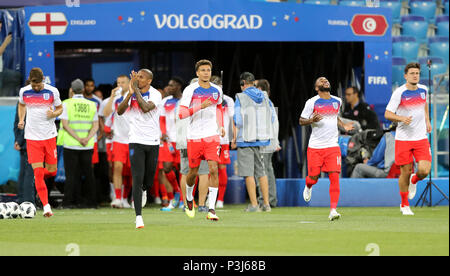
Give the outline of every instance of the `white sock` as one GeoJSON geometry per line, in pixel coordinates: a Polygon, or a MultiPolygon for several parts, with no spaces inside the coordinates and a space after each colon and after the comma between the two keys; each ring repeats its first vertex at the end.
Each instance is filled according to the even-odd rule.
{"type": "Polygon", "coordinates": [[[208,199],[209,209],[215,209],[216,200],[217,198],[218,188],[210,187],[209,188],[209,195],[208,199]]]}
{"type": "Polygon", "coordinates": [[[186,200],[188,201],[192,201],[193,199],[193,194],[194,186],[191,187],[186,184],[186,200]]]}

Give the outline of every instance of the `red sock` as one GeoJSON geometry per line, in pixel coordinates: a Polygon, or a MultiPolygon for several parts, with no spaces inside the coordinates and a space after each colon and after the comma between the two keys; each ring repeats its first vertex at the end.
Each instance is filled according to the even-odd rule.
{"type": "Polygon", "coordinates": [[[57,173],[57,171],[51,172],[50,172],[45,168],[43,168],[44,172],[44,179],[50,178],[51,177],[55,177],[57,173]]]}
{"type": "Polygon", "coordinates": [[[401,200],[401,205],[402,207],[409,206],[408,195],[409,192],[400,192],[401,200]]]}
{"type": "Polygon", "coordinates": [[[308,188],[310,188],[319,181],[317,180],[315,180],[311,178],[308,176],[306,178],[306,184],[308,188]]]}
{"type": "Polygon", "coordinates": [[[116,187],[115,190],[116,199],[121,199],[122,195],[122,189],[118,189],[116,187]]]}
{"type": "Polygon", "coordinates": [[[169,200],[173,200],[174,198],[173,192],[169,192],[167,193],[168,197],[169,200]]]}
{"type": "Polygon", "coordinates": [[[43,205],[44,206],[48,204],[48,192],[47,187],[44,180],[45,170],[44,168],[36,168],[35,170],[34,168],[35,183],[36,189],[40,199],[43,205]]]}
{"type": "Polygon", "coordinates": [[[159,183],[159,187],[161,199],[167,199],[167,191],[165,185],[161,183],[159,183]]]}
{"type": "Polygon", "coordinates": [[[171,184],[175,193],[180,193],[180,187],[179,187],[175,172],[173,170],[169,172],[171,173],[167,173],[166,176],[168,180],[171,184]]]}
{"type": "Polygon", "coordinates": [[[331,173],[329,173],[330,185],[329,194],[330,192],[330,208],[332,209],[336,209],[339,199],[340,192],[339,179],[339,173],[333,172],[331,173]]]}
{"type": "Polygon", "coordinates": [[[218,196],[217,200],[224,201],[224,197],[226,190],[227,182],[228,178],[227,175],[227,171],[226,167],[222,168],[219,168],[219,174],[218,172],[219,178],[219,185],[218,196]]]}
{"type": "Polygon", "coordinates": [[[413,184],[417,184],[418,181],[423,180],[416,175],[418,174],[414,174],[412,177],[411,182],[413,184]]]}

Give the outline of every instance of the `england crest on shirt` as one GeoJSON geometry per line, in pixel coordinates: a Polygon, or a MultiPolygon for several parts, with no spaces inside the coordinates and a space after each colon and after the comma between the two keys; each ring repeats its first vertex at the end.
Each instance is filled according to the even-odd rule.
{"type": "Polygon", "coordinates": [[[144,95],[143,100],[147,102],[148,100],[148,96],[145,96],[144,95]]]}
{"type": "Polygon", "coordinates": [[[425,99],[426,97],[425,93],[423,92],[420,93],[422,99],[425,99]]]}
{"type": "Polygon", "coordinates": [[[334,109],[338,109],[339,105],[337,104],[339,103],[333,102],[333,104],[332,104],[334,109]]]}
{"type": "Polygon", "coordinates": [[[219,94],[218,92],[213,92],[212,94],[213,98],[215,101],[218,100],[219,94]]]}
{"type": "Polygon", "coordinates": [[[44,100],[47,100],[45,101],[49,100],[50,96],[48,93],[44,93],[43,96],[44,100]]]}

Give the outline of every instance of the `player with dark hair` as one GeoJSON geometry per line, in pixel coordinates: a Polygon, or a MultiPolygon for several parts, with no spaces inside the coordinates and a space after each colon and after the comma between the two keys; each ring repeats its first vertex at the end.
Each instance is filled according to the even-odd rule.
{"type": "Polygon", "coordinates": [[[399,182],[401,201],[400,209],[403,215],[414,215],[409,206],[408,199],[413,199],[416,193],[416,183],[424,178],[430,173],[432,160],[430,144],[426,135],[432,131],[428,110],[427,98],[428,90],[426,86],[419,84],[420,76],[420,64],[416,63],[408,63],[404,69],[406,83],[395,90],[392,95],[385,112],[385,118],[398,124],[395,137],[395,162],[400,168],[400,172],[399,182]],[[416,173],[411,173],[412,169],[413,157],[418,164],[418,168],[416,173]]]}
{"type": "Polygon", "coordinates": [[[218,178],[218,165],[220,153],[220,136],[225,136],[225,131],[223,127],[223,112],[222,107],[223,93],[221,88],[210,82],[212,71],[212,63],[207,60],[199,60],[195,66],[196,74],[198,78],[198,82],[192,84],[185,88],[180,103],[179,117],[182,119],[190,117],[190,122],[187,135],[188,141],[187,145],[188,149],[189,166],[190,168],[187,176],[186,195],[187,208],[185,210],[186,214],[192,219],[195,215],[195,211],[193,203],[193,191],[196,177],[202,160],[208,160],[210,176],[209,199],[208,203],[209,207],[207,219],[212,220],[218,220],[219,218],[215,212],[215,205],[218,192],[219,181],[218,178]]]}
{"type": "Polygon", "coordinates": [[[144,224],[142,216],[142,209],[145,205],[147,200],[147,193],[152,187],[158,161],[159,146],[160,142],[159,107],[162,99],[160,92],[151,86],[153,78],[153,73],[147,69],[142,69],[138,72],[132,71],[129,88],[129,92],[117,108],[117,113],[119,116],[127,112],[129,127],[129,145],[131,169],[133,182],[133,186],[132,190],[136,217],[136,228],[144,228],[144,224]]]}
{"type": "Polygon", "coordinates": [[[175,125],[176,117],[175,110],[178,103],[182,96],[183,81],[175,76],[169,81],[168,90],[169,95],[163,99],[161,105],[160,124],[162,136],[161,137],[161,143],[159,155],[159,167],[158,178],[160,185],[165,185],[165,188],[169,191],[167,199],[163,198],[163,210],[170,210],[175,207],[177,207],[179,202],[181,193],[177,178],[174,169],[175,166],[180,164],[180,153],[176,146],[176,129],[175,125]],[[167,207],[166,200],[170,200],[167,207]]]}
{"type": "Polygon", "coordinates": [[[340,120],[338,116],[342,101],[341,99],[330,94],[331,88],[329,81],[324,77],[319,77],[315,83],[315,90],[319,94],[307,101],[299,119],[299,124],[303,126],[312,125],[312,131],[307,150],[308,172],[306,179],[306,184],[303,195],[305,201],[309,203],[312,193],[312,186],[318,182],[321,171],[327,172],[330,182],[330,209],[329,220],[339,219],[342,216],[336,211],[340,193],[339,180],[339,176],[341,169],[341,154],[338,142],[338,125],[348,131],[353,128],[353,124],[345,124],[340,120]]]}
{"type": "Polygon", "coordinates": [[[50,217],[53,215],[50,204],[48,202],[48,191],[44,179],[50,177],[56,176],[57,166],[57,157],[56,138],[57,134],[55,122],[55,118],[62,114],[63,108],[58,89],[54,87],[44,83],[44,76],[41,68],[32,68],[29,75],[30,84],[22,88],[19,93],[18,117],[19,115],[18,129],[25,129],[25,138],[27,141],[27,147],[28,161],[32,166],[34,173],[36,189],[43,206],[44,217],[50,217]],[[26,124],[24,120],[26,114],[26,124]]]}

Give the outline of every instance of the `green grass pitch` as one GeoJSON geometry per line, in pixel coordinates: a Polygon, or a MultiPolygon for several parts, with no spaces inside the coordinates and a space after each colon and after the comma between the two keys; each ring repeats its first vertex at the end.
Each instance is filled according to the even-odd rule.
{"type": "Polygon", "coordinates": [[[117,210],[105,208],[94,210],[54,210],[55,216],[49,219],[42,218],[42,211],[33,219],[0,220],[0,255],[68,255],[72,253],[83,255],[222,255],[230,256],[237,255],[368,255],[372,253],[382,255],[449,255],[449,207],[412,208],[416,215],[411,217],[402,216],[398,207],[386,208],[338,208],[343,218],[333,222],[328,221],[328,208],[295,207],[274,208],[271,213],[244,213],[244,205],[228,205],[225,209],[216,211],[221,220],[217,222],[207,221],[205,213],[196,213],[195,219],[189,219],[180,209],[169,212],[162,212],[156,207],[145,208],[143,214],[145,225],[144,229],[135,230],[134,210],[117,210]]]}

